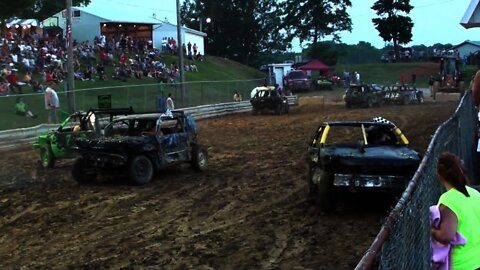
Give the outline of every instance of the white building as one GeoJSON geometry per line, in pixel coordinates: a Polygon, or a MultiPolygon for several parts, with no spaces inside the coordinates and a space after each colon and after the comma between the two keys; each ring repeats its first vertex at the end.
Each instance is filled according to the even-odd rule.
{"type": "Polygon", "coordinates": [[[468,41],[468,40],[454,46],[452,49],[457,50],[459,55],[462,59],[466,56],[468,57],[471,54],[476,53],[474,52],[480,51],[480,41],[468,41]]]}
{"type": "Polygon", "coordinates": [[[283,83],[283,78],[289,71],[293,69],[293,62],[289,62],[287,63],[280,63],[268,64],[268,82],[266,82],[270,85],[274,85],[277,84],[282,88],[284,88],[283,83]]]}
{"type": "MultiPolygon", "coordinates": [[[[175,4],[175,1],[162,1],[161,9],[156,8],[159,6],[157,1],[147,0],[137,0],[133,1],[121,0],[92,0],[88,6],[72,7],[72,37],[79,42],[88,40],[92,43],[95,37],[103,34],[109,37],[120,36],[120,34],[129,35],[138,38],[144,38],[153,42],[154,47],[161,48],[162,40],[165,37],[172,37],[177,41],[177,35],[176,22],[176,17],[175,6],[169,8],[169,4],[175,4]]],[[[200,53],[205,55],[204,44],[205,33],[190,28],[182,27],[181,34],[182,40],[186,45],[189,41],[192,44],[196,43],[200,53]]],[[[41,27],[57,26],[63,29],[64,33],[66,32],[66,9],[41,22],[41,27]]]]}

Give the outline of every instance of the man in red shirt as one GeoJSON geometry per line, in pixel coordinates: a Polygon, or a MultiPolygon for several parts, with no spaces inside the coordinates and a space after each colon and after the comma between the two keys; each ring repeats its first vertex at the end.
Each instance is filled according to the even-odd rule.
{"type": "Polygon", "coordinates": [[[18,92],[18,93],[22,94],[22,90],[21,87],[22,83],[21,83],[17,73],[17,71],[16,69],[12,69],[10,73],[6,78],[9,84],[10,88],[10,89],[14,94],[15,92],[13,88],[17,88],[18,92]]]}
{"type": "Polygon", "coordinates": [[[127,60],[128,62],[128,57],[124,54],[122,54],[119,59],[120,66],[121,65],[126,65],[127,60]]]}

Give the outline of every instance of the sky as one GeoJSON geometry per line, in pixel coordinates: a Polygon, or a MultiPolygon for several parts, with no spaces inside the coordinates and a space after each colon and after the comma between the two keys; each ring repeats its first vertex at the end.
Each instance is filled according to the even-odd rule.
{"type": "MultiPolygon", "coordinates": [[[[459,24],[463,16],[469,5],[471,0],[410,0],[410,4],[414,7],[409,14],[414,24],[412,41],[409,45],[419,45],[423,44],[428,46],[436,43],[440,43],[444,44],[449,43],[455,45],[467,40],[476,41],[480,41],[480,28],[475,28],[465,29],[459,24]]],[[[374,46],[381,49],[385,44],[383,40],[379,37],[378,32],[374,27],[371,19],[377,16],[371,7],[376,0],[352,0],[352,6],[349,11],[353,26],[352,32],[341,32],[341,36],[342,42],[349,44],[356,44],[360,41],[370,42],[374,46]]]]}
{"type": "MultiPolygon", "coordinates": [[[[466,40],[480,41],[480,28],[465,29],[459,24],[471,0],[409,0],[413,8],[409,15],[414,23],[412,41],[407,46],[424,44],[428,46],[438,43],[450,43],[454,45],[458,44],[466,40]]],[[[360,41],[365,41],[370,43],[377,48],[383,48],[385,44],[383,40],[379,37],[378,32],[374,27],[371,19],[377,16],[371,8],[371,7],[376,0],[351,0],[353,6],[348,9],[352,22],[352,32],[340,32],[341,42],[349,44],[356,44],[360,41]]],[[[167,18],[171,23],[176,23],[175,0],[137,0],[133,1],[129,0],[99,0],[116,4],[121,4],[133,7],[148,7],[152,12],[157,14],[162,19],[167,18]]],[[[301,49],[297,41],[293,46],[293,51],[298,51],[301,49]]]]}

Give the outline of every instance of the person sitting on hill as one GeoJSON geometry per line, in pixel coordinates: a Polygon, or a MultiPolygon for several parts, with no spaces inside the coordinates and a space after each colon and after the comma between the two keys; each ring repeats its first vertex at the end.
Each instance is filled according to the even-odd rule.
{"type": "Polygon", "coordinates": [[[24,116],[31,118],[36,118],[36,114],[35,116],[31,111],[27,109],[27,106],[21,97],[18,97],[15,105],[16,114],[24,116]]]}
{"type": "Polygon", "coordinates": [[[233,98],[234,102],[238,102],[242,101],[242,98],[239,92],[237,90],[234,94],[233,98]]]}
{"type": "Polygon", "coordinates": [[[105,67],[103,63],[101,62],[97,65],[96,70],[100,80],[107,80],[106,74],[105,71],[105,67]]]}
{"type": "Polygon", "coordinates": [[[3,96],[8,94],[8,83],[5,81],[1,81],[0,79],[0,96],[3,96]]]}
{"type": "Polygon", "coordinates": [[[42,93],[44,92],[44,88],[40,82],[36,80],[31,79],[33,80],[31,80],[32,90],[37,93],[42,93]]]}

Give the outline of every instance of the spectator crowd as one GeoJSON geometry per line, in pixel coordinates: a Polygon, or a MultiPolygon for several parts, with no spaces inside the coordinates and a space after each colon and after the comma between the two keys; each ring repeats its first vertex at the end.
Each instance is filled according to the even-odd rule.
{"type": "MultiPolygon", "coordinates": [[[[165,38],[160,49],[155,48],[150,40],[123,35],[110,39],[103,35],[94,38],[93,44],[89,41],[73,42],[74,60],[74,80],[89,81],[113,79],[123,81],[127,81],[131,79],[149,79],[157,82],[168,83],[175,83],[179,76],[180,72],[178,64],[174,63],[167,64],[164,57],[167,54],[176,54],[178,47],[174,38],[165,38]]],[[[67,41],[62,34],[52,34],[46,31],[40,34],[32,29],[17,29],[11,26],[2,36],[0,47],[0,95],[17,94],[32,92],[44,92],[45,85],[48,81],[63,82],[67,76],[67,41]]],[[[198,71],[195,60],[204,58],[200,54],[196,45],[189,42],[184,48],[189,48],[189,60],[183,67],[185,71],[194,72],[198,71]]]]}

